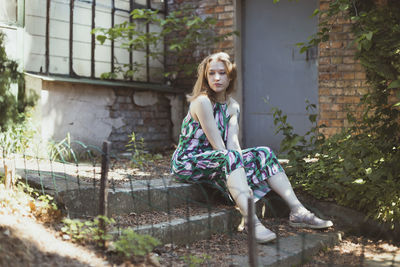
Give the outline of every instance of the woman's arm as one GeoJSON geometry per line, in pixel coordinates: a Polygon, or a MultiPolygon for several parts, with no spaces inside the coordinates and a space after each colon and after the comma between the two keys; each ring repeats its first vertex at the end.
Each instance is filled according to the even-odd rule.
{"type": "Polygon", "coordinates": [[[231,103],[228,108],[228,111],[230,115],[231,113],[231,117],[228,124],[227,148],[231,150],[235,150],[241,153],[241,149],[239,141],[239,121],[240,107],[238,103],[234,100],[231,97],[231,103]]]}
{"type": "Polygon", "coordinates": [[[190,112],[193,118],[197,121],[199,121],[202,128],[207,138],[214,150],[226,150],[226,148],[213,116],[213,108],[211,102],[207,96],[201,95],[191,102],[190,108],[190,112]]]}

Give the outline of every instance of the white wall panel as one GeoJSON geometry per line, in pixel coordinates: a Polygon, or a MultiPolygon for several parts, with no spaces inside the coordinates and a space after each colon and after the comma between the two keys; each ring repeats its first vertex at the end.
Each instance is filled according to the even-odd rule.
{"type": "Polygon", "coordinates": [[[74,32],[73,33],[73,37],[74,41],[77,41],[91,43],[91,26],[89,25],[87,26],[74,24],[73,27],[74,32]]]}
{"type": "MultiPolygon", "coordinates": [[[[27,52],[35,54],[40,54],[44,55],[45,53],[45,37],[43,36],[30,36],[29,39],[30,39],[28,47],[26,44],[24,48],[28,50],[27,52]]],[[[29,36],[25,37],[25,42],[28,37],[29,36]]]]}
{"type": "Polygon", "coordinates": [[[119,48],[115,48],[114,50],[114,54],[116,62],[120,63],[121,64],[128,64],[129,62],[129,52],[127,50],[119,48]]]}
{"type": "Polygon", "coordinates": [[[46,32],[46,21],[44,17],[37,17],[28,15],[25,19],[26,30],[29,34],[36,35],[45,36],[46,32]]]}
{"type": "Polygon", "coordinates": [[[105,13],[105,12],[96,11],[95,23],[95,27],[98,28],[110,28],[111,26],[111,13],[109,12],[105,13]]]}
{"type": "Polygon", "coordinates": [[[69,37],[69,22],[65,22],[52,19],[51,19],[49,23],[50,23],[50,37],[54,38],[67,39],[68,41],[69,37]]]}
{"type": "Polygon", "coordinates": [[[76,5],[74,11],[74,23],[86,25],[91,25],[91,16],[92,12],[91,10],[91,6],[87,5],[86,6],[76,5]]]}
{"type": "Polygon", "coordinates": [[[90,76],[91,74],[91,62],[87,60],[82,60],[74,57],[73,62],[73,68],[76,74],[83,76],[90,76]]]}
{"type": "Polygon", "coordinates": [[[68,56],[62,57],[50,56],[49,61],[50,61],[49,70],[50,73],[63,74],[69,74],[69,60],[68,56]]]}
{"type": "Polygon", "coordinates": [[[111,67],[109,63],[107,62],[108,63],[100,62],[96,62],[95,65],[95,75],[96,77],[100,77],[101,74],[106,72],[110,72],[111,71],[111,67]]]}
{"type": "Polygon", "coordinates": [[[45,69],[45,56],[43,55],[41,55],[30,53],[26,59],[25,60],[25,69],[28,71],[39,72],[42,70],[44,73],[45,69]]]}
{"type": "Polygon", "coordinates": [[[50,56],[56,56],[65,57],[69,57],[69,41],[65,39],[50,38],[49,43],[49,50],[50,56]]]}
{"type": "Polygon", "coordinates": [[[28,0],[26,1],[25,2],[25,14],[28,15],[38,16],[45,17],[46,15],[46,1],[40,0],[28,0]]]}
{"type": "Polygon", "coordinates": [[[120,9],[129,10],[130,8],[129,0],[115,0],[115,7],[120,9]]]}
{"type": "MultiPolygon", "coordinates": [[[[50,8],[50,18],[63,21],[65,22],[69,22],[70,20],[70,4],[65,2],[51,1],[50,8]]],[[[44,7],[45,10],[46,8],[46,1],[43,1],[44,7]]],[[[46,15],[47,14],[43,15],[46,16],[46,15]]]]}
{"type": "Polygon", "coordinates": [[[112,47],[108,46],[97,45],[96,48],[95,53],[95,57],[96,61],[106,62],[110,62],[111,60],[111,48],[112,47]]]}
{"type": "Polygon", "coordinates": [[[73,56],[74,58],[78,58],[82,60],[86,60],[90,61],[91,59],[91,44],[89,43],[78,42],[74,42],[73,45],[73,56]]]}

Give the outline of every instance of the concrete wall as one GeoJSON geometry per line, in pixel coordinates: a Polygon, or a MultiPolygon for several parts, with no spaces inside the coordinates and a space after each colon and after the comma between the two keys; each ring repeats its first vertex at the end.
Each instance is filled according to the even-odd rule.
{"type": "Polygon", "coordinates": [[[73,140],[77,140],[89,145],[101,146],[104,140],[112,141],[112,149],[122,152],[126,150],[130,134],[134,131],[138,138],[143,138],[147,149],[152,150],[159,150],[171,147],[172,143],[177,141],[179,135],[183,106],[183,95],[178,93],[157,92],[149,90],[145,91],[139,88],[126,88],[118,86],[51,80],[47,77],[32,75],[26,75],[27,90],[34,90],[40,97],[36,110],[35,117],[40,126],[42,140],[53,140],[58,141],[64,139],[68,133],[73,140]]]}

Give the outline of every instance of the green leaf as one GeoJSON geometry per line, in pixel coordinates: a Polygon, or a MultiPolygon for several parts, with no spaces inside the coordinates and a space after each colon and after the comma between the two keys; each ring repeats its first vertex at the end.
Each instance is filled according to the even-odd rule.
{"type": "Polygon", "coordinates": [[[104,44],[105,40],[106,42],[107,37],[103,35],[99,35],[95,38],[102,44],[104,44]]]}
{"type": "Polygon", "coordinates": [[[366,34],[365,35],[366,39],[370,41],[371,41],[373,34],[373,32],[371,31],[366,34]]]}
{"type": "Polygon", "coordinates": [[[400,80],[394,80],[396,81],[392,81],[388,87],[390,89],[396,88],[400,88],[400,80]]]}

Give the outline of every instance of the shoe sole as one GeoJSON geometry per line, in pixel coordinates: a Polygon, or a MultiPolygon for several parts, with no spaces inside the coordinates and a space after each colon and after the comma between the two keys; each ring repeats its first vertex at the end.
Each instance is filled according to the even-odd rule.
{"type": "Polygon", "coordinates": [[[256,242],[260,244],[267,243],[272,241],[276,239],[277,238],[276,234],[274,234],[264,239],[257,239],[256,237],[256,242]]]}
{"type": "Polygon", "coordinates": [[[334,223],[329,223],[326,225],[322,225],[320,226],[316,225],[312,225],[304,223],[298,223],[290,222],[289,220],[289,225],[296,228],[302,228],[319,229],[323,229],[328,228],[334,225],[332,224],[334,223]]]}

